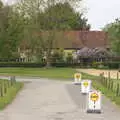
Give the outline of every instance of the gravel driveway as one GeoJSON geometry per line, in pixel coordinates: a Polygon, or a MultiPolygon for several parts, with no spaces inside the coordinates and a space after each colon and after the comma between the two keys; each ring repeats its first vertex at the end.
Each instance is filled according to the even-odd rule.
{"type": "MultiPolygon", "coordinates": [[[[111,78],[116,79],[117,77],[117,75],[118,71],[116,70],[104,70],[90,69],[77,69],[77,71],[82,72],[93,75],[97,76],[101,75],[99,74],[104,72],[104,76],[107,77],[108,77],[108,73],[110,72],[110,74],[111,78]]],[[[119,73],[119,80],[120,78],[120,71],[119,73]]]]}
{"type": "Polygon", "coordinates": [[[102,114],[88,114],[85,112],[86,102],[85,104],[86,98],[86,96],[80,94],[80,86],[76,86],[71,83],[73,82],[62,82],[53,80],[34,78],[24,78],[20,79],[20,78],[17,80],[28,81],[25,84],[24,88],[22,90],[17,96],[13,103],[11,104],[5,109],[1,112],[0,113],[0,120],[115,120],[120,120],[120,109],[113,105],[110,101],[103,97],[103,110],[102,114]]]}

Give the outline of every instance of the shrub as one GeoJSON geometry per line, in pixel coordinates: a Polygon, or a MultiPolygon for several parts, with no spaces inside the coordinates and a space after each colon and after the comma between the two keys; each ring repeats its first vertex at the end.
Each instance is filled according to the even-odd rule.
{"type": "Polygon", "coordinates": [[[72,62],[73,58],[72,53],[68,53],[67,57],[66,58],[67,62],[70,63],[72,62]]]}
{"type": "Polygon", "coordinates": [[[92,65],[93,68],[98,68],[98,67],[103,65],[103,62],[93,62],[92,65]]]}
{"type": "Polygon", "coordinates": [[[18,62],[0,62],[0,67],[43,67],[47,64],[43,63],[32,63],[18,62]]]}
{"type": "Polygon", "coordinates": [[[120,65],[120,62],[116,62],[112,61],[114,62],[105,62],[104,64],[110,68],[111,69],[119,69],[120,65]]]}

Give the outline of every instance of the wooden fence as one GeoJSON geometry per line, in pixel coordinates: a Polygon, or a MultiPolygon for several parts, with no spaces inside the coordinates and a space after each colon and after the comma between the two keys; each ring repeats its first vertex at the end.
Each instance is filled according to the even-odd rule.
{"type": "Polygon", "coordinates": [[[9,88],[15,85],[16,84],[16,80],[14,76],[10,77],[10,80],[0,80],[0,97],[4,97],[7,93],[8,92],[8,88],[9,88]]]}
{"type": "Polygon", "coordinates": [[[115,93],[116,96],[120,96],[120,83],[119,72],[117,72],[116,77],[118,79],[115,79],[111,78],[110,72],[108,72],[108,77],[106,77],[104,76],[104,72],[100,74],[100,80],[101,84],[107,88],[109,90],[115,93]]]}

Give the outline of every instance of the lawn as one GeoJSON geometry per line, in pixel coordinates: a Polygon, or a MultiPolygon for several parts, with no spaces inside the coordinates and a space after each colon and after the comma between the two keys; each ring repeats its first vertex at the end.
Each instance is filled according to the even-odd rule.
{"type": "Polygon", "coordinates": [[[0,93],[0,110],[1,110],[7,106],[7,105],[11,103],[16,96],[19,91],[23,86],[23,83],[21,82],[17,82],[13,85],[9,87],[7,87],[7,90],[5,94],[5,92],[4,85],[3,87],[4,83],[7,83],[9,81],[7,80],[1,80],[0,78],[0,87],[2,86],[0,93]]]}
{"type": "Polygon", "coordinates": [[[69,68],[51,68],[47,69],[43,68],[0,68],[0,75],[8,75],[23,76],[37,76],[45,78],[50,78],[65,79],[69,79],[73,78],[74,73],[76,72],[75,69],[69,68]]]}

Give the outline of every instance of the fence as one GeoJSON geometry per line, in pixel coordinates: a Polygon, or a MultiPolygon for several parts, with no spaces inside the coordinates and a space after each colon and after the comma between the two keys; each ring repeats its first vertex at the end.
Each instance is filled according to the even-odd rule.
{"type": "Polygon", "coordinates": [[[108,73],[108,77],[106,77],[104,76],[104,72],[100,74],[100,80],[101,84],[107,88],[109,90],[115,93],[116,96],[120,96],[120,83],[119,72],[117,72],[116,77],[118,79],[112,79],[109,71],[108,73]]]}
{"type": "Polygon", "coordinates": [[[0,80],[0,97],[4,97],[7,93],[8,92],[8,88],[9,88],[15,85],[16,84],[16,80],[14,76],[10,77],[10,80],[0,80]]]}

